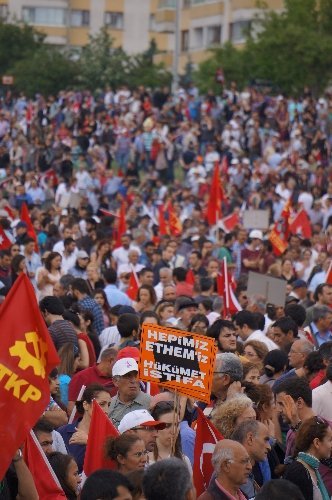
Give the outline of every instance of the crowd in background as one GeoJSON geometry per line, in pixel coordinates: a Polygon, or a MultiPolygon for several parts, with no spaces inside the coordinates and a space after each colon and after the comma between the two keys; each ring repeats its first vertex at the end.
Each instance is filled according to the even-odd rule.
{"type": "MultiPolygon", "coordinates": [[[[33,285],[39,306],[61,361],[49,377],[51,400],[33,429],[68,499],[105,499],[190,500],[196,498],[192,483],[197,405],[225,438],[217,443],[212,456],[214,474],[200,499],[253,499],[326,500],[332,497],[332,402],[332,281],[329,277],[332,247],[332,178],[331,174],[332,98],[328,93],[317,100],[307,88],[299,99],[269,95],[264,89],[247,88],[240,92],[234,82],[218,95],[200,96],[193,84],[172,94],[169,89],[106,89],[95,94],[65,90],[56,96],[29,98],[9,92],[0,101],[0,223],[3,233],[0,244],[0,296],[3,301],[20,274],[26,273],[33,285]],[[181,398],[179,424],[174,424],[175,394],[158,387],[152,395],[147,385],[138,380],[139,341],[143,322],[171,327],[214,338],[217,349],[210,404],[206,405],[187,397],[181,398]],[[118,472],[102,470],[89,476],[80,492],[85,453],[94,401],[98,403],[121,434],[106,441],[106,455],[116,462],[118,472]],[[283,219],[286,205],[290,213],[307,212],[310,237],[302,232],[287,234],[284,253],[277,253],[268,235],[283,219]],[[248,294],[248,275],[250,270],[286,281],[286,297],[280,304],[269,303],[264,295],[248,294]],[[238,304],[236,314],[227,311],[216,282],[225,258],[238,304]],[[220,221],[213,225],[207,222],[213,172],[217,163],[223,191],[220,221]],[[248,209],[268,210],[269,229],[244,228],[243,215],[248,209]],[[222,219],[235,213],[238,219],[231,229],[222,219]],[[28,206],[31,225],[21,213],[28,206]],[[67,422],[76,406],[77,420],[67,422]]],[[[1,483],[0,498],[38,498],[19,452],[1,483]]]]}

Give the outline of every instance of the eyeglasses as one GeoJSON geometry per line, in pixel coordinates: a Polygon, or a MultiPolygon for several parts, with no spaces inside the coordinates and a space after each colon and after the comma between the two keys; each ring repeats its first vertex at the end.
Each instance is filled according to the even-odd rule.
{"type": "Polygon", "coordinates": [[[248,457],[244,459],[239,461],[231,460],[227,460],[227,462],[232,463],[237,463],[241,465],[246,465],[250,463],[251,465],[251,462],[250,457],[248,457]]]}
{"type": "Polygon", "coordinates": [[[133,453],[133,457],[134,456],[138,458],[140,458],[144,456],[147,456],[149,452],[147,450],[143,450],[145,451],[133,453]]]}

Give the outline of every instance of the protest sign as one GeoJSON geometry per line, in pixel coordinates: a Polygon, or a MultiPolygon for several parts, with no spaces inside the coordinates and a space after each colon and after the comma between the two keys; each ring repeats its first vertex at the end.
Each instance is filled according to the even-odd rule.
{"type": "Polygon", "coordinates": [[[259,295],[263,296],[266,300],[267,303],[273,304],[277,306],[284,306],[285,303],[287,282],[285,280],[266,275],[258,274],[260,273],[249,272],[247,292],[248,296],[259,295]]]}
{"type": "Polygon", "coordinates": [[[243,216],[243,224],[244,228],[249,229],[259,229],[264,230],[268,229],[269,225],[269,210],[255,210],[251,209],[244,211],[243,216]]]}
{"type": "Polygon", "coordinates": [[[209,402],[216,351],[214,339],[199,335],[175,329],[152,324],[143,324],[141,336],[139,368],[139,378],[144,381],[156,383],[204,402],[209,402]]]}

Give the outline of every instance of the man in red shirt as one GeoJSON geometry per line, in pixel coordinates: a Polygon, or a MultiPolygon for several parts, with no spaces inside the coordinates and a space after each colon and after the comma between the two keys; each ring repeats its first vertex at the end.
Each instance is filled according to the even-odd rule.
{"type": "Polygon", "coordinates": [[[116,360],[117,350],[113,348],[108,348],[103,351],[101,355],[101,359],[100,363],[80,371],[74,375],[69,384],[68,401],[68,414],[70,414],[73,408],[83,385],[87,386],[91,384],[102,384],[110,393],[112,397],[116,394],[117,390],[113,383],[112,376],[112,369],[116,360]]]}
{"type": "Polygon", "coordinates": [[[250,243],[242,250],[241,255],[242,266],[241,269],[241,274],[247,274],[249,271],[260,272],[260,261],[263,255],[263,235],[262,231],[255,229],[250,232],[249,237],[250,243]]]}

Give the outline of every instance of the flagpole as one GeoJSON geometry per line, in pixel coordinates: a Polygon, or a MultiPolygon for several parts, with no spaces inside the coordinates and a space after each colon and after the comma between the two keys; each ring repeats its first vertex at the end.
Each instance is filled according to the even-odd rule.
{"type": "Polygon", "coordinates": [[[177,438],[176,433],[177,428],[179,424],[179,394],[177,390],[178,389],[175,389],[174,394],[174,410],[172,426],[173,426],[172,440],[171,443],[171,456],[175,456],[175,447],[177,438]]]}
{"type": "MultiPolygon", "coordinates": [[[[76,406],[75,404],[72,410],[71,414],[68,421],[69,424],[73,423],[75,415],[76,415],[76,406]]],[[[87,386],[83,385],[82,386],[78,395],[77,400],[77,401],[81,401],[82,399],[82,397],[86,387],[87,386]]]]}
{"type": "Polygon", "coordinates": [[[133,274],[135,278],[137,285],[140,286],[139,280],[136,272],[132,264],[130,266],[133,274]]]}
{"type": "Polygon", "coordinates": [[[228,274],[226,257],[223,257],[223,266],[224,274],[225,290],[226,308],[227,315],[229,312],[229,302],[230,304],[229,295],[229,285],[228,274]]]}

